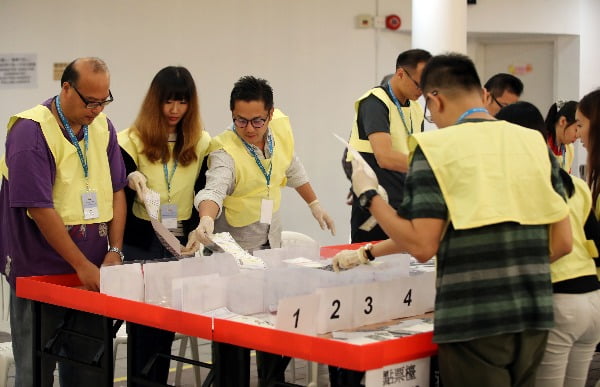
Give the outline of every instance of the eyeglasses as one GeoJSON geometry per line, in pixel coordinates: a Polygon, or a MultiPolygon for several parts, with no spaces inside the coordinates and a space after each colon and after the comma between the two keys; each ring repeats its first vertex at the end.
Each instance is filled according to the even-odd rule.
{"type": "MultiPolygon", "coordinates": [[[[431,113],[431,111],[429,115],[427,113],[427,108],[429,97],[426,96],[425,99],[424,118],[424,120],[430,123],[434,123],[431,113]]],[[[431,95],[435,96],[438,95],[438,91],[436,90],[435,90],[431,92],[431,95]]]]}
{"type": "Polygon", "coordinates": [[[244,118],[239,117],[237,118],[233,118],[233,123],[234,121],[235,126],[241,129],[245,128],[248,124],[249,123],[251,123],[252,127],[256,129],[262,128],[265,124],[269,117],[265,118],[259,118],[261,117],[254,118],[249,120],[244,118]]]}
{"type": "Polygon", "coordinates": [[[507,106],[509,105],[505,103],[504,104],[499,102],[494,95],[490,93],[490,95],[493,100],[500,108],[501,109],[507,106]]]}
{"type": "Polygon", "coordinates": [[[413,82],[417,89],[421,89],[420,85],[410,74],[406,69],[402,67],[402,68],[404,72],[412,82],[413,82]]]}
{"type": "Polygon", "coordinates": [[[72,88],[73,88],[84,103],[86,108],[89,109],[94,109],[99,107],[103,107],[111,103],[114,99],[110,90],[109,88],[109,96],[107,100],[96,102],[87,100],[78,90],[73,84],[71,84],[72,88]]]}

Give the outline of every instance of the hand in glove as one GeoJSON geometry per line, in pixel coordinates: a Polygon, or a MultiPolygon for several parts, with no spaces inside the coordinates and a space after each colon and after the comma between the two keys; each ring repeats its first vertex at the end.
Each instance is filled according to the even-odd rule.
{"type": "Polygon", "coordinates": [[[331,218],[323,209],[320,204],[318,200],[315,200],[308,204],[313,216],[318,222],[322,230],[329,229],[334,236],[335,234],[335,226],[334,222],[331,218]]]}
{"type": "Polygon", "coordinates": [[[181,254],[187,256],[198,255],[203,256],[204,244],[199,241],[197,237],[196,230],[194,230],[189,233],[188,237],[188,241],[186,246],[181,249],[181,254]]]}
{"type": "Polygon", "coordinates": [[[128,183],[129,188],[137,192],[140,198],[144,199],[144,195],[147,189],[147,179],[140,171],[135,171],[130,173],[127,177],[128,183]]]}
{"type": "Polygon", "coordinates": [[[195,251],[193,248],[195,246],[199,248],[201,244],[205,245],[209,245],[213,244],[211,238],[213,234],[214,228],[214,220],[209,216],[202,216],[199,223],[198,227],[194,231],[190,232],[188,238],[188,242],[185,248],[186,252],[189,251],[195,251]]]}
{"type": "Polygon", "coordinates": [[[349,269],[357,266],[361,264],[367,264],[369,261],[364,251],[364,247],[360,247],[359,249],[355,250],[344,250],[335,255],[332,260],[332,265],[335,272],[339,271],[341,269],[349,269]]]}
{"type": "Polygon", "coordinates": [[[364,163],[354,158],[352,161],[353,170],[352,177],[352,188],[356,196],[359,197],[363,193],[368,190],[372,189],[377,190],[378,185],[378,181],[376,176],[372,169],[367,165],[365,169],[364,163]]]}

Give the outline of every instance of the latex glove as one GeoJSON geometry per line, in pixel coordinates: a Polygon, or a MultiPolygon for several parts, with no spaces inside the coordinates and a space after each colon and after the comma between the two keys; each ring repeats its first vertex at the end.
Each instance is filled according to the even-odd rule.
{"type": "Polygon", "coordinates": [[[199,241],[197,234],[195,229],[189,233],[188,237],[188,241],[185,247],[181,248],[181,255],[198,255],[202,256],[202,253],[204,248],[204,244],[199,241]],[[200,254],[195,254],[198,252],[200,254]]]}
{"type": "Polygon", "coordinates": [[[332,265],[335,272],[339,271],[341,269],[349,269],[357,266],[361,264],[365,264],[370,263],[364,251],[364,247],[360,247],[359,249],[355,250],[344,250],[335,255],[332,260],[332,265]]]}
{"type": "Polygon", "coordinates": [[[186,249],[191,250],[195,243],[198,248],[199,248],[198,244],[210,245],[214,244],[211,239],[214,231],[214,221],[212,217],[208,216],[202,216],[199,223],[198,227],[193,231],[189,234],[186,249]]]}
{"type": "Polygon", "coordinates": [[[132,190],[136,191],[140,198],[144,198],[144,195],[147,189],[147,179],[140,171],[135,171],[130,173],[127,177],[128,185],[132,190]]]}
{"type": "Polygon", "coordinates": [[[318,222],[322,230],[329,229],[334,236],[335,234],[335,226],[334,222],[331,218],[323,209],[320,204],[318,200],[315,200],[308,204],[313,216],[318,222]]]}
{"type": "Polygon", "coordinates": [[[371,170],[367,171],[364,166],[363,163],[356,159],[353,159],[352,162],[353,169],[352,178],[352,188],[356,196],[358,197],[366,191],[371,189],[376,190],[379,184],[377,178],[371,170]]]}

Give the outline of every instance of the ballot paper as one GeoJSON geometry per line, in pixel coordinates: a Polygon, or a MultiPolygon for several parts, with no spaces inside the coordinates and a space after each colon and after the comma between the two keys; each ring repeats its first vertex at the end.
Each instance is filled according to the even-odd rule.
{"type": "MultiPolygon", "coordinates": [[[[364,159],[357,150],[352,147],[349,143],[337,134],[333,133],[334,136],[339,140],[347,147],[349,152],[356,161],[360,163],[366,174],[376,179],[378,179],[374,171],[368,163],[364,159]]],[[[359,229],[369,232],[377,225],[376,219],[371,215],[364,223],[359,226],[359,229]]],[[[377,191],[387,203],[388,197],[386,190],[380,185],[377,186],[377,191]]]]}
{"type": "Polygon", "coordinates": [[[377,177],[374,171],[370,166],[364,159],[357,150],[352,147],[348,142],[338,135],[334,133],[332,134],[347,147],[349,152],[361,165],[367,174],[368,175],[374,178],[378,178],[377,177]]]}
{"type": "Polygon", "coordinates": [[[235,259],[239,267],[243,269],[266,269],[266,263],[260,258],[253,256],[249,253],[241,248],[231,235],[230,233],[226,232],[213,234],[211,240],[224,251],[232,255],[235,259]]]}
{"type": "Polygon", "coordinates": [[[172,254],[176,257],[180,257],[182,246],[177,238],[159,221],[160,197],[159,193],[150,189],[146,189],[143,197],[145,208],[150,218],[151,223],[156,235],[163,246],[172,254]]]}
{"type": "Polygon", "coordinates": [[[161,222],[154,218],[151,218],[151,223],[156,235],[163,246],[172,254],[176,257],[181,257],[181,250],[183,247],[179,241],[161,222]]]}
{"type": "Polygon", "coordinates": [[[160,206],[160,194],[153,190],[149,188],[145,190],[143,199],[146,210],[151,219],[155,219],[157,220],[160,218],[158,217],[160,206]]]}

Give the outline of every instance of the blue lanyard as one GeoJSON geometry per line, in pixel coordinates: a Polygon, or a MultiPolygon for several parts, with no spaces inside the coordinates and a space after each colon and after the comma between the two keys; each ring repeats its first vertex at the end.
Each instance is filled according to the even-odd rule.
{"type": "Polygon", "coordinates": [[[410,120],[410,131],[406,121],[402,108],[402,107],[399,101],[393,92],[391,86],[390,82],[388,80],[387,84],[388,90],[391,97],[398,110],[407,134],[412,136],[413,132],[413,129],[412,116],[409,116],[410,120]]]}
{"type": "MultiPolygon", "coordinates": [[[[253,146],[247,143],[237,132],[233,126],[233,130],[240,139],[246,148],[249,153],[254,157],[256,163],[265,177],[266,179],[267,187],[269,187],[270,183],[273,162],[271,161],[268,174],[255,151],[253,146]]],[[[272,160],[274,149],[273,137],[269,134],[267,137],[267,143],[268,149],[272,160]]]]}
{"type": "Polygon", "coordinates": [[[467,117],[472,114],[477,113],[481,113],[479,112],[486,113],[490,114],[489,113],[487,109],[482,107],[478,107],[476,108],[472,108],[468,110],[462,114],[460,116],[456,122],[456,124],[458,124],[462,122],[467,117]]]}
{"type": "Polygon", "coordinates": [[[63,125],[69,136],[71,142],[76,149],[82,166],[84,171],[84,175],[86,180],[86,184],[87,186],[88,174],[87,152],[88,150],[88,125],[83,125],[82,127],[84,135],[84,146],[86,155],[84,155],[75,134],[70,125],[65,117],[61,107],[59,96],[55,96],[55,103],[57,110],[58,114],[63,125]]]}
{"type": "Polygon", "coordinates": [[[562,157],[561,166],[564,170],[564,168],[566,164],[566,148],[565,144],[561,144],[561,145],[559,149],[562,157]]]}
{"type": "Polygon", "coordinates": [[[166,163],[163,164],[163,169],[167,185],[168,197],[168,201],[170,204],[170,196],[171,184],[175,171],[177,167],[177,160],[175,160],[172,168],[170,178],[169,175],[168,168],[166,163]]]}

